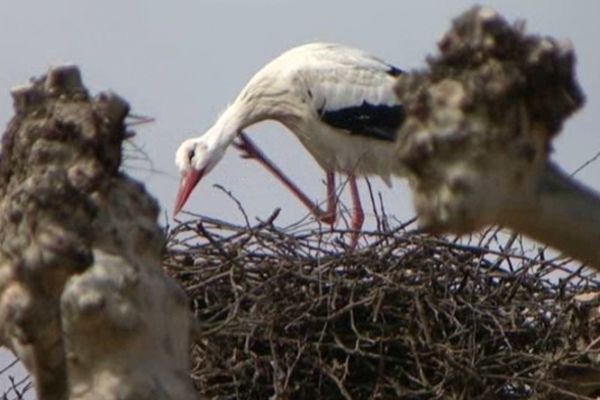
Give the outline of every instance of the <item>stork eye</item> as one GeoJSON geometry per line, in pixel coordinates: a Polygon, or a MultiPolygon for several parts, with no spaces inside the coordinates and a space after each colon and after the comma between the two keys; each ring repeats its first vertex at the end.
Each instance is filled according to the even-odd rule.
{"type": "Polygon", "coordinates": [[[196,150],[192,149],[190,151],[189,149],[188,156],[188,161],[189,159],[190,163],[195,155],[195,151],[196,150]]]}

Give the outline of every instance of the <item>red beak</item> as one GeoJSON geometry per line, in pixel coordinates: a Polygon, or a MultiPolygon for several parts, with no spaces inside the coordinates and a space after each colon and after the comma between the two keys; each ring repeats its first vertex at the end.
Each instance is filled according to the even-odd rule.
{"type": "Polygon", "coordinates": [[[174,209],[174,216],[177,215],[182,208],[185,204],[191,193],[204,174],[204,169],[199,171],[194,169],[192,169],[185,173],[182,177],[179,190],[176,197],[174,209]]]}

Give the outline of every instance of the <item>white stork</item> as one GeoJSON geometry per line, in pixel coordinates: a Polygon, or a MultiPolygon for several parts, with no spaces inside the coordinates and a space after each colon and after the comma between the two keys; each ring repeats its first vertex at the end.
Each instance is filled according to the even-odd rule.
{"type": "Polygon", "coordinates": [[[178,213],[201,178],[211,171],[224,155],[227,148],[239,136],[240,142],[235,144],[243,153],[242,157],[257,160],[282,181],[319,220],[331,224],[335,222],[337,204],[334,173],[347,174],[353,206],[351,227],[354,232],[352,246],[356,245],[364,217],[355,178],[362,175],[379,175],[389,186],[391,174],[401,174],[402,168],[398,162],[393,149],[398,129],[404,118],[404,111],[394,92],[395,79],[402,71],[360,50],[336,44],[312,43],[291,49],[274,59],[255,74],[233,103],[223,113],[204,135],[184,141],[177,150],[176,161],[182,176],[181,185],[176,198],[174,213],[178,213]],[[276,120],[294,133],[326,173],[327,189],[327,209],[323,210],[306,195],[269,160],[243,132],[244,128],[264,120],[276,120]]]}

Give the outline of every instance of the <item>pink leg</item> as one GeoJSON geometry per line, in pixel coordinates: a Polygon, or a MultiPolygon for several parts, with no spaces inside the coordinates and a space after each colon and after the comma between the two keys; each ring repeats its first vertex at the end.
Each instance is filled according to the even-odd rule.
{"type": "Polygon", "coordinates": [[[265,167],[289,189],[321,222],[333,225],[335,221],[336,217],[337,199],[335,191],[335,178],[333,172],[327,172],[326,178],[327,180],[327,209],[324,211],[302,191],[264,154],[244,132],[239,133],[240,143],[234,143],[235,147],[242,152],[242,158],[253,159],[259,162],[265,167]]]}
{"type": "Polygon", "coordinates": [[[333,225],[336,219],[337,201],[337,197],[335,189],[335,176],[334,172],[326,172],[327,194],[327,209],[320,219],[321,221],[330,225],[333,227],[333,225]]]}
{"type": "Polygon", "coordinates": [[[358,242],[359,235],[364,221],[364,213],[362,207],[357,185],[356,178],[353,173],[348,176],[350,186],[353,209],[351,225],[352,232],[351,245],[351,249],[355,248],[358,242]]]}

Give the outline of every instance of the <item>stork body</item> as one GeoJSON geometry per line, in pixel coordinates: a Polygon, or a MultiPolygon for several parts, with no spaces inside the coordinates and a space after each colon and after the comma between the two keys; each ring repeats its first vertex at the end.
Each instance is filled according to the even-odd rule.
{"type": "MultiPolygon", "coordinates": [[[[404,111],[394,92],[395,79],[402,71],[360,50],[336,44],[312,43],[291,49],[264,66],[248,83],[235,100],[203,136],[185,140],[177,151],[176,162],[182,173],[182,183],[176,200],[175,213],[181,209],[197,182],[213,168],[223,156],[227,147],[239,137],[241,142],[235,145],[243,152],[243,157],[258,160],[287,186],[318,218],[329,223],[334,223],[336,206],[334,173],[347,174],[353,202],[352,228],[357,232],[362,226],[363,216],[355,177],[367,175],[378,175],[389,185],[391,174],[402,174],[402,167],[393,153],[396,133],[404,118],[404,111]],[[293,132],[327,174],[328,208],[324,212],[290,181],[254,144],[242,131],[246,127],[267,119],[278,121],[293,132]]],[[[353,239],[353,246],[358,238],[357,233],[353,239]]]]}

